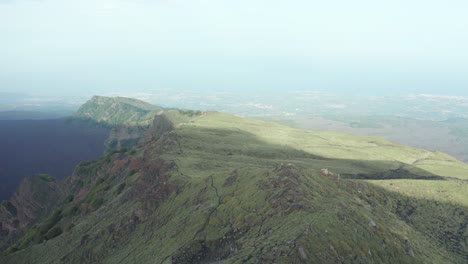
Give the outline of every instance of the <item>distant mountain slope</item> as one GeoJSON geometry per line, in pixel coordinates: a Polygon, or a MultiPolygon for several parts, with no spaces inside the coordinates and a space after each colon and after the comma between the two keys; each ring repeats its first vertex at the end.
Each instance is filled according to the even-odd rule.
{"type": "MultiPolygon", "coordinates": [[[[131,149],[113,151],[95,161],[82,162],[70,177],[60,183],[60,197],[48,216],[26,228],[6,229],[0,225],[3,244],[9,247],[0,258],[1,263],[278,263],[466,263],[468,254],[468,191],[468,165],[445,154],[411,148],[376,138],[358,137],[332,133],[321,133],[290,128],[279,124],[218,113],[200,113],[172,110],[155,115],[142,141],[131,149]]],[[[9,223],[19,209],[14,205],[4,203],[0,218],[9,223]]]]}
{"type": "Polygon", "coordinates": [[[152,124],[155,116],[163,114],[169,117],[174,124],[186,122],[192,117],[200,115],[200,111],[181,110],[173,109],[164,109],[136,99],[121,97],[112,97],[94,96],[82,106],[79,109],[72,117],[73,120],[88,120],[111,128],[111,132],[105,144],[107,150],[131,148],[135,145],[142,143],[145,137],[145,133],[152,124]]]}
{"type": "Polygon", "coordinates": [[[128,126],[138,126],[150,125],[155,115],[163,109],[158,107],[136,99],[120,97],[112,97],[93,96],[90,100],[80,107],[78,111],[72,116],[77,119],[90,120],[103,124],[111,126],[123,125],[128,126]]]}

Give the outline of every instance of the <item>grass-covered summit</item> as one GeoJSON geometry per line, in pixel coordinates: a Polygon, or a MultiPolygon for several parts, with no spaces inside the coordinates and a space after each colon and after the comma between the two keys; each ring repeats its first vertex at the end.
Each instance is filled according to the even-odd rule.
{"type": "MultiPolygon", "coordinates": [[[[468,165],[442,153],[436,153],[395,144],[381,139],[301,130],[277,124],[215,112],[205,113],[171,110],[155,116],[143,142],[128,150],[110,152],[98,160],[80,163],[72,176],[62,183],[60,197],[48,217],[39,219],[26,228],[6,232],[1,230],[11,240],[1,259],[1,263],[272,263],[466,263],[468,254],[467,238],[468,210],[468,165]],[[328,176],[320,173],[325,167],[329,170],[328,176]]],[[[3,211],[15,212],[10,203],[3,211]]]]}
{"type": "Polygon", "coordinates": [[[140,100],[122,97],[113,97],[93,96],[90,100],[80,107],[78,111],[72,116],[77,119],[90,120],[95,122],[110,126],[126,125],[127,126],[142,126],[151,124],[152,121],[155,115],[163,109],[140,100]]]}

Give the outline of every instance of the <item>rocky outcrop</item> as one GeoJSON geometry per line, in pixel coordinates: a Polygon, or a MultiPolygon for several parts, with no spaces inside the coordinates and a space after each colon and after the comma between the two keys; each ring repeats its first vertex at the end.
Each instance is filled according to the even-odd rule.
{"type": "Polygon", "coordinates": [[[24,180],[13,196],[11,200],[12,205],[17,209],[16,217],[19,222],[19,227],[23,227],[35,221],[48,213],[48,209],[52,207],[61,196],[61,189],[58,183],[51,176],[45,175],[36,175],[27,178],[24,180]]]}
{"type": "Polygon", "coordinates": [[[105,144],[106,148],[108,151],[112,150],[129,149],[142,143],[150,141],[159,139],[162,135],[174,129],[174,125],[165,114],[162,113],[155,116],[151,126],[120,126],[112,128],[109,136],[105,144]]]}
{"type": "Polygon", "coordinates": [[[145,139],[148,141],[151,140],[155,140],[159,139],[162,135],[174,129],[174,125],[173,124],[166,115],[162,114],[158,114],[160,115],[155,116],[152,125],[148,130],[145,135],[145,139]]]}
{"type": "Polygon", "coordinates": [[[9,201],[2,201],[1,205],[0,206],[0,235],[3,237],[7,236],[16,230],[19,226],[19,222],[16,216],[17,216],[17,210],[15,206],[9,201]]]}
{"type": "Polygon", "coordinates": [[[0,208],[0,232],[6,243],[0,246],[0,249],[5,249],[8,245],[8,240],[23,232],[23,229],[38,221],[48,215],[57,202],[61,199],[63,195],[61,187],[54,178],[48,175],[43,174],[41,175],[36,175],[25,178],[13,196],[9,201],[2,201],[0,208]]]}
{"type": "Polygon", "coordinates": [[[414,257],[414,253],[410,243],[408,239],[406,239],[405,242],[405,251],[408,256],[414,257]]]}
{"type": "Polygon", "coordinates": [[[115,127],[111,129],[109,136],[105,143],[105,147],[107,151],[126,149],[131,148],[141,143],[147,127],[118,126],[120,127],[115,127]]]}

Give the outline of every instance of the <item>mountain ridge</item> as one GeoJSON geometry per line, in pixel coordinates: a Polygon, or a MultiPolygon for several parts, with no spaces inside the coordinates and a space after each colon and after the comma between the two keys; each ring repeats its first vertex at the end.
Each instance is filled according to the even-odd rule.
{"type": "Polygon", "coordinates": [[[72,118],[77,119],[91,120],[98,123],[110,126],[116,126],[120,125],[133,126],[137,125],[142,126],[148,126],[152,120],[152,116],[163,110],[163,109],[140,100],[123,97],[114,97],[94,96],[80,107],[72,117],[72,118]]]}
{"type": "Polygon", "coordinates": [[[294,129],[275,123],[256,120],[215,112],[207,113],[171,110],[155,115],[142,140],[128,148],[113,150],[96,161],[82,162],[71,177],[60,183],[65,191],[63,201],[56,205],[48,218],[19,233],[19,238],[0,258],[3,263],[27,263],[34,260],[38,263],[80,263],[84,262],[113,263],[306,263],[314,262],[341,263],[464,263],[468,251],[466,246],[468,215],[466,194],[468,165],[446,155],[402,146],[380,139],[294,129]],[[377,180],[377,175],[393,172],[394,178],[377,180]],[[352,179],[367,174],[367,180],[352,179]],[[328,176],[321,173],[323,168],[330,170],[328,176]],[[419,179],[410,179],[407,175],[417,175],[419,179]]]}

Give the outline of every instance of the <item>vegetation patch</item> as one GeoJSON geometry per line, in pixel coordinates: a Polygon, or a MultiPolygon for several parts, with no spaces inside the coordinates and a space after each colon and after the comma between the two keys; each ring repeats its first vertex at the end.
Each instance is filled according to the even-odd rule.
{"type": "Polygon", "coordinates": [[[36,176],[40,177],[38,178],[46,182],[55,182],[56,180],[55,178],[50,175],[46,174],[39,174],[36,176]]]}
{"type": "Polygon", "coordinates": [[[17,212],[17,208],[9,201],[7,200],[5,200],[1,202],[1,206],[2,206],[10,213],[14,216],[16,216],[17,212]]]}
{"type": "Polygon", "coordinates": [[[57,226],[54,227],[47,232],[47,234],[45,234],[44,239],[45,240],[49,240],[54,238],[62,234],[63,232],[61,228],[57,226]]]}

